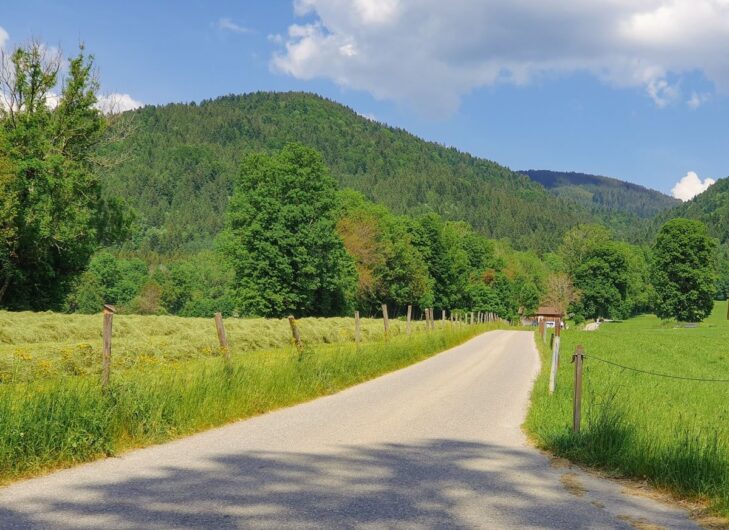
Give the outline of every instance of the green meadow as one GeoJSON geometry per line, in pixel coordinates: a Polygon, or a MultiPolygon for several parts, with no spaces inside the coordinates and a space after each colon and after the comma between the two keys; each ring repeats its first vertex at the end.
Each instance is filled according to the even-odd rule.
{"type": "Polygon", "coordinates": [[[652,316],[642,316],[622,322],[606,323],[597,331],[592,332],[570,329],[563,333],[556,393],[551,396],[547,393],[551,355],[538,336],[543,368],[532,393],[532,405],[525,426],[539,446],[580,463],[598,467],[611,474],[647,480],[658,487],[695,500],[706,501],[713,510],[723,515],[729,515],[729,383],[679,380],[634,372],[600,362],[596,357],[638,369],[698,379],[729,379],[729,323],[726,319],[727,304],[718,302],[711,317],[694,329],[672,322],[664,322],[652,316]],[[585,347],[582,431],[577,435],[571,434],[574,369],[571,357],[578,343],[585,347]]]}
{"type": "Polygon", "coordinates": [[[231,347],[231,362],[227,365],[220,354],[212,319],[189,319],[174,317],[115,316],[114,321],[113,363],[111,385],[106,393],[100,387],[101,317],[56,314],[0,313],[2,358],[5,363],[5,381],[0,384],[0,482],[114,454],[127,449],[157,443],[332,393],[423,359],[458,344],[499,324],[468,325],[436,322],[436,330],[426,331],[423,322],[415,323],[413,334],[406,335],[404,322],[391,320],[390,337],[384,341],[381,320],[362,321],[362,342],[359,348],[353,342],[354,319],[303,319],[299,321],[305,348],[300,352],[290,344],[289,322],[276,320],[225,320],[231,347]]]}

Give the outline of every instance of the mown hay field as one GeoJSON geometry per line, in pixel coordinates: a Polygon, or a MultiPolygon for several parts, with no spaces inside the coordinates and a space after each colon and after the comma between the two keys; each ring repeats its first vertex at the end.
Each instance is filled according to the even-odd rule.
{"type": "MultiPolygon", "coordinates": [[[[10,312],[0,311],[0,383],[28,382],[68,375],[86,375],[99,373],[102,347],[102,315],[73,315],[54,313],[10,312]]],[[[213,319],[163,316],[115,315],[113,323],[113,370],[156,366],[187,360],[205,358],[220,355],[220,350],[213,319]]],[[[291,344],[291,331],[287,319],[232,319],[225,319],[225,326],[232,354],[238,353],[280,349],[291,344]]],[[[298,321],[303,339],[307,345],[348,343],[354,341],[354,318],[303,318],[298,321]]],[[[361,337],[363,342],[375,341],[383,339],[384,329],[382,319],[361,319],[361,337]]],[[[405,334],[406,324],[401,320],[390,320],[390,336],[405,334]]],[[[425,329],[424,321],[413,321],[412,326],[414,333],[425,329]]]]}
{"type": "Polygon", "coordinates": [[[711,317],[697,327],[688,327],[672,322],[663,322],[652,316],[643,316],[623,322],[607,323],[595,332],[568,330],[563,333],[556,393],[551,396],[547,393],[551,353],[542,346],[542,371],[534,388],[526,428],[542,447],[579,462],[599,467],[617,475],[649,480],[655,485],[685,497],[707,502],[715,512],[729,516],[729,383],[675,379],[645,374],[619,368],[599,361],[596,357],[629,367],[683,377],[729,380],[729,323],[726,319],[727,304],[718,302],[711,317]],[[585,347],[582,432],[578,435],[571,434],[574,379],[574,365],[569,362],[578,343],[585,347]]]}

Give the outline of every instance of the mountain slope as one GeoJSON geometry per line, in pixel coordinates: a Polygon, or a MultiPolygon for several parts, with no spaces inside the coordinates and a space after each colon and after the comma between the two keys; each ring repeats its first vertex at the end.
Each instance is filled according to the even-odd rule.
{"type": "Polygon", "coordinates": [[[670,219],[680,217],[699,220],[706,224],[712,236],[716,237],[723,243],[729,243],[729,177],[718,180],[704,192],[698,195],[691,200],[661,214],[656,218],[657,226],[670,219]]]}
{"type": "Polygon", "coordinates": [[[322,153],[341,186],[353,188],[400,213],[416,214],[434,211],[449,219],[467,221],[489,237],[510,239],[518,249],[552,250],[568,227],[591,219],[589,212],[547,192],[541,185],[500,165],[423,140],[403,131],[366,119],[346,107],[314,95],[302,93],[257,93],[239,96],[228,96],[198,104],[175,104],[146,107],[129,113],[134,125],[127,140],[108,148],[107,156],[123,161],[103,174],[106,193],[121,196],[140,213],[142,228],[139,244],[165,252],[207,244],[222,226],[223,214],[241,158],[251,151],[276,149],[294,140],[312,146],[322,153]]]}
{"type": "Polygon", "coordinates": [[[680,201],[658,191],[635,184],[608,177],[572,172],[561,172],[541,170],[520,171],[541,184],[555,195],[572,200],[595,212],[615,212],[634,215],[645,220],[654,217],[661,212],[679,205],[680,201]]]}

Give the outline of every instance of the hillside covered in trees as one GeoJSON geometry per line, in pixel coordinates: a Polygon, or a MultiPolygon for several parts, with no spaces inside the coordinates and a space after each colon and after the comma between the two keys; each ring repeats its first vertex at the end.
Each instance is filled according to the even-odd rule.
{"type": "Polygon", "coordinates": [[[224,212],[235,175],[243,158],[252,152],[277,150],[293,140],[320,151],[339,186],[354,189],[398,214],[436,213],[449,220],[466,221],[478,232],[495,239],[508,238],[517,249],[551,250],[571,226],[591,220],[589,212],[550,194],[541,185],[498,164],[430,142],[363,117],[348,108],[315,95],[303,93],[257,93],[194,103],[146,107],[128,114],[132,124],[125,141],[108,146],[103,155],[120,162],[101,173],[106,195],[123,198],[138,212],[136,246],[166,253],[205,247],[222,228],[224,212]]]}
{"type": "Polygon", "coordinates": [[[595,212],[609,212],[631,214],[643,219],[649,219],[666,210],[679,205],[679,200],[655,190],[636,184],[609,177],[573,172],[562,172],[543,170],[527,170],[519,172],[528,176],[554,194],[561,197],[572,200],[595,212]]]}
{"type": "Polygon", "coordinates": [[[729,178],[724,178],[719,180],[705,191],[689,201],[659,215],[656,219],[656,225],[677,217],[683,217],[698,220],[706,224],[711,235],[725,244],[729,243],[729,178]]]}
{"type": "Polygon", "coordinates": [[[632,183],[608,177],[574,172],[561,172],[542,170],[520,171],[540,184],[556,196],[580,206],[586,210],[596,219],[613,230],[618,237],[634,243],[646,244],[652,241],[659,227],[652,222],[655,217],[681,204],[680,201],[657,191],[632,183]]]}

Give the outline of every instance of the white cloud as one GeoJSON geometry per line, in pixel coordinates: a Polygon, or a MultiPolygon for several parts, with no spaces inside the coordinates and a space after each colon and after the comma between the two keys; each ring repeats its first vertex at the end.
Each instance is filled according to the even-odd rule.
{"type": "Polygon", "coordinates": [[[699,194],[707,190],[710,186],[714,184],[715,180],[707,178],[702,181],[698,175],[694,171],[689,171],[683,178],[678,181],[671,191],[673,197],[683,201],[687,201],[699,194]]]}
{"type": "Polygon", "coordinates": [[[230,18],[225,17],[219,19],[216,26],[220,29],[230,31],[237,33],[249,33],[250,29],[240,25],[236,23],[230,18]]]}
{"type": "Polygon", "coordinates": [[[301,79],[328,78],[344,87],[369,91],[377,98],[406,102],[419,108],[446,114],[456,109],[462,96],[476,88],[500,83],[527,84],[540,77],[586,71],[612,86],[641,88],[660,108],[681,100],[680,83],[686,74],[700,72],[722,92],[729,91],[729,0],[509,0],[333,0],[295,0],[295,14],[314,18],[309,22],[291,25],[282,49],[272,57],[272,68],[301,79]]]}
{"type": "Polygon", "coordinates": [[[693,111],[705,103],[710,97],[710,95],[706,93],[702,93],[692,92],[691,97],[685,102],[693,111]]]}
{"type": "Polygon", "coordinates": [[[107,114],[115,114],[138,108],[144,105],[142,102],[134,99],[128,94],[118,93],[111,93],[111,94],[99,96],[96,107],[104,113],[107,114]]]}
{"type": "Polygon", "coordinates": [[[1,26],[0,27],[0,49],[2,49],[9,38],[9,35],[5,29],[1,26]]]}

